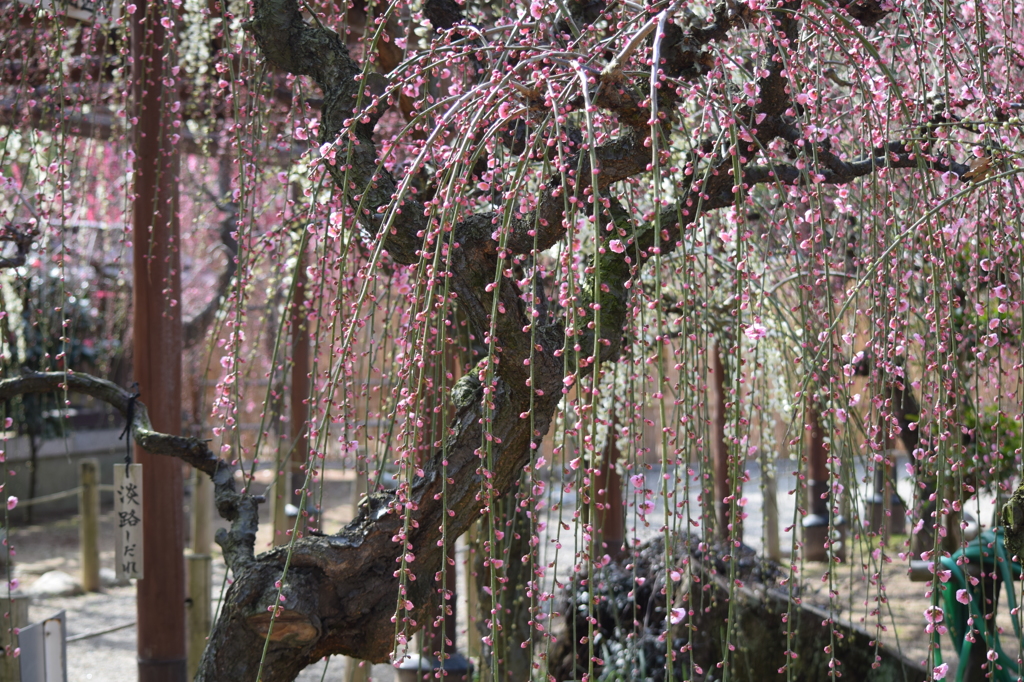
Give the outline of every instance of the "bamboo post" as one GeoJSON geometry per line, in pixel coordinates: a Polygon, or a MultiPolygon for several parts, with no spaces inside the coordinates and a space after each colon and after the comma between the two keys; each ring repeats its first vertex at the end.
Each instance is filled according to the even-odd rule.
{"type": "Polygon", "coordinates": [[[200,661],[206,645],[206,640],[212,626],[212,560],[211,551],[213,539],[212,521],[213,499],[213,484],[209,477],[195,470],[193,493],[192,526],[192,545],[186,558],[188,601],[186,629],[187,633],[187,667],[188,679],[193,679],[197,673],[200,661]]]}
{"type": "Polygon", "coordinates": [[[100,591],[99,562],[99,550],[98,546],[99,536],[99,465],[97,459],[84,459],[80,461],[79,474],[80,554],[81,582],[83,589],[88,592],[100,591]]]}
{"type": "Polygon", "coordinates": [[[3,622],[0,628],[0,680],[9,680],[13,682],[21,679],[20,659],[11,654],[19,647],[18,636],[13,632],[17,629],[26,627],[29,623],[28,609],[30,600],[29,596],[14,596],[3,606],[4,616],[3,622]]]}
{"type": "Polygon", "coordinates": [[[885,459],[874,462],[873,493],[867,500],[868,518],[870,523],[869,530],[877,533],[883,545],[887,544],[891,530],[891,488],[887,479],[891,476],[891,468],[888,463],[890,454],[894,447],[894,442],[889,433],[889,429],[886,420],[882,418],[879,425],[882,436],[882,449],[880,453],[885,459]]]}
{"type": "Polygon", "coordinates": [[[766,523],[765,532],[769,555],[774,561],[781,561],[782,556],[779,535],[779,522],[777,480],[778,462],[787,460],[789,456],[789,424],[776,412],[775,417],[774,432],[776,448],[773,460],[769,466],[767,462],[761,475],[765,476],[765,508],[766,523]]]}
{"type": "Polygon", "coordinates": [[[189,596],[187,612],[187,665],[188,679],[194,679],[198,671],[201,658],[206,646],[206,640],[211,628],[212,560],[210,555],[191,552],[186,555],[187,567],[188,592],[189,596]]]}
{"type": "MultiPolygon", "coordinates": [[[[270,496],[270,511],[272,536],[271,541],[272,546],[282,546],[287,544],[290,537],[288,531],[292,529],[293,524],[286,514],[286,506],[291,502],[292,474],[289,459],[289,445],[294,439],[294,427],[289,427],[286,432],[279,436],[274,469],[275,475],[267,491],[270,496]]],[[[283,404],[278,401],[277,406],[283,408],[283,404]]]]}
{"type": "Polygon", "coordinates": [[[466,566],[466,595],[467,617],[467,652],[470,659],[479,661],[481,654],[481,640],[475,631],[478,618],[479,601],[478,588],[478,577],[475,571],[475,559],[474,554],[480,550],[478,539],[479,531],[479,519],[471,524],[466,534],[467,557],[466,566]]]}
{"type": "Polygon", "coordinates": [[[828,557],[826,544],[830,539],[828,535],[829,531],[828,504],[827,500],[828,482],[827,453],[824,446],[824,435],[816,408],[808,406],[805,412],[805,428],[807,436],[808,483],[807,487],[809,515],[802,521],[804,548],[804,558],[809,561],[826,561],[828,557]]]}
{"type": "Polygon", "coordinates": [[[346,671],[345,682],[368,682],[369,678],[369,666],[357,659],[351,658],[347,658],[347,667],[346,671]]]}
{"type": "Polygon", "coordinates": [[[193,492],[192,541],[191,548],[193,553],[201,555],[210,553],[213,543],[213,530],[212,526],[213,510],[213,484],[210,478],[201,472],[196,471],[193,492]]]}
{"type": "MultiPolygon", "coordinates": [[[[368,493],[368,476],[364,463],[361,467],[358,456],[356,462],[356,476],[353,485],[353,492],[351,502],[353,519],[358,513],[359,501],[368,493]]],[[[369,665],[363,664],[358,659],[346,657],[346,669],[345,682],[366,682],[369,678],[369,665]]]]}
{"type": "Polygon", "coordinates": [[[765,477],[764,496],[765,494],[764,505],[765,531],[766,548],[769,558],[778,563],[782,560],[779,535],[779,515],[777,501],[777,487],[775,473],[767,470],[761,473],[765,477]]]}
{"type": "Polygon", "coordinates": [[[356,472],[356,478],[353,486],[352,507],[352,517],[355,518],[358,514],[360,500],[368,494],[368,473],[365,468],[365,464],[361,467],[357,461],[356,472]]]}
{"type": "Polygon", "coordinates": [[[290,502],[291,496],[289,490],[290,475],[289,464],[285,457],[288,454],[279,448],[275,471],[276,475],[268,491],[271,496],[272,529],[273,535],[272,542],[273,546],[280,546],[288,544],[290,537],[288,533],[293,527],[293,522],[286,516],[285,507],[290,502]]]}
{"type": "Polygon", "coordinates": [[[308,409],[305,403],[308,397],[310,388],[310,351],[306,318],[305,294],[306,280],[304,253],[298,252],[295,266],[293,299],[289,308],[289,316],[291,324],[291,344],[292,364],[291,371],[289,449],[286,462],[280,455],[277,464],[277,477],[272,487],[273,546],[287,545],[291,536],[287,533],[295,527],[295,523],[283,510],[288,503],[295,506],[300,517],[298,528],[301,533],[307,525],[302,517],[304,507],[301,495],[294,492],[303,485],[304,474],[303,467],[306,463],[308,454],[307,429],[308,409]]]}

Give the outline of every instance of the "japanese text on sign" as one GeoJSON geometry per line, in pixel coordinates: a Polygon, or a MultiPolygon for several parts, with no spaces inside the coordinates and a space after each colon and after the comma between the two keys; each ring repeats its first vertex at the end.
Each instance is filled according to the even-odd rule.
{"type": "Polygon", "coordinates": [[[116,539],[115,537],[116,558],[115,556],[117,578],[143,578],[142,493],[142,464],[115,464],[114,469],[116,539]]]}

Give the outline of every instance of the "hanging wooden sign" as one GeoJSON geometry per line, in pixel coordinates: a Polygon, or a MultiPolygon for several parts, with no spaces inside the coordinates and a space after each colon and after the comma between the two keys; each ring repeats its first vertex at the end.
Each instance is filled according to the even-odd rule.
{"type": "Polygon", "coordinates": [[[114,464],[114,471],[116,536],[115,541],[117,578],[143,578],[142,469],[142,464],[114,464]]]}

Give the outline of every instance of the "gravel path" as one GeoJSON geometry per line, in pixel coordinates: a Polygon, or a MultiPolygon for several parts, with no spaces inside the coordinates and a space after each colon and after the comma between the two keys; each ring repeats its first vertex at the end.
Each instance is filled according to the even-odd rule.
{"type": "MultiPolygon", "coordinates": [[[[58,569],[76,578],[80,575],[78,518],[74,517],[13,528],[10,542],[15,551],[14,575],[22,589],[30,588],[41,574],[58,569]]],[[[71,597],[33,598],[29,611],[30,621],[37,622],[62,610],[66,612],[67,634],[69,638],[134,622],[136,617],[135,586],[106,587],[102,592],[71,597]]],[[[128,628],[67,644],[68,682],[100,681],[105,682],[135,682],[137,678],[136,655],[136,631],[134,625],[128,628]]],[[[308,667],[297,679],[302,682],[344,682],[346,661],[342,657],[308,667]]],[[[114,568],[114,520],[112,511],[107,511],[100,517],[100,562],[102,568],[114,568]]],[[[388,664],[373,666],[370,677],[375,682],[392,682],[395,678],[394,669],[388,664]]],[[[339,525],[351,515],[348,503],[327,509],[326,520],[339,525]]],[[[218,552],[214,556],[214,576],[215,592],[219,591],[225,572],[225,566],[218,552]]],[[[269,523],[262,518],[257,550],[269,547],[270,538],[269,523]]],[[[348,500],[347,481],[337,481],[331,499],[348,500]]],[[[269,505],[261,505],[261,511],[266,515],[269,505]]]]}
{"type": "MultiPolygon", "coordinates": [[[[11,540],[16,551],[14,575],[25,589],[46,571],[59,570],[77,578],[79,571],[77,517],[12,529],[11,540]]],[[[33,623],[65,609],[69,637],[103,630],[135,621],[135,587],[107,587],[103,593],[61,598],[36,599],[29,610],[33,623]]],[[[136,678],[136,635],[133,627],[68,644],[68,681],[101,680],[108,682],[134,682],[136,678]]],[[[883,638],[898,637],[904,651],[914,659],[923,658],[927,644],[921,613],[926,604],[922,585],[908,582],[905,565],[896,563],[886,568],[884,578],[889,598],[889,633],[883,638]]],[[[341,526],[351,515],[350,496],[351,480],[329,471],[324,500],[339,501],[325,508],[323,526],[328,533],[341,526]]],[[[743,488],[748,499],[745,541],[759,549],[762,503],[759,472],[752,466],[751,479],[743,488]]],[[[304,682],[342,682],[347,661],[336,659],[309,667],[298,679],[304,682]]],[[[780,463],[779,518],[793,519],[796,499],[788,493],[790,463],[780,463]]],[[[102,567],[113,568],[113,513],[102,514],[100,557],[102,567]]],[[[664,520],[664,501],[659,498],[646,528],[632,520],[627,525],[642,539],[657,533],[664,520]]],[[[856,591],[858,602],[867,597],[866,577],[860,571],[842,591],[844,599],[856,591]]],[[[371,679],[377,682],[390,682],[395,679],[395,671],[387,664],[372,667],[371,679]]],[[[465,653],[468,633],[463,607],[458,609],[458,648],[465,653]]],[[[544,564],[552,559],[554,536],[548,535],[558,524],[551,524],[541,543],[544,564]]],[[[260,551],[270,546],[269,522],[262,518],[256,549],[260,551]]],[[[214,592],[218,592],[226,570],[218,553],[214,558],[214,592]]],[[[576,532],[557,533],[570,555],[580,539],[576,532]]],[[[679,496],[694,499],[698,491],[695,485],[682,485],[679,496]]],[[[992,500],[986,498],[979,512],[983,522],[989,520],[992,500]]],[[[563,579],[572,562],[561,559],[556,577],[563,579]]],[[[457,545],[459,573],[463,573],[464,545],[457,545]]],[[[790,545],[791,534],[782,531],[781,544],[784,550],[790,545]]],[[[569,510],[575,505],[572,494],[560,501],[569,510]]],[[[658,485],[658,473],[649,471],[649,486],[658,485]]],[[[905,480],[900,481],[900,492],[909,498],[905,480]]],[[[809,575],[815,575],[816,564],[807,565],[809,575]]],[[[860,620],[854,609],[844,615],[860,620]]],[[[465,582],[460,574],[459,589],[463,591],[465,582]]],[[[261,511],[266,515],[269,505],[262,505],[261,511]]],[[[852,578],[841,571],[841,580],[852,578]]],[[[1008,622],[999,624],[1011,632],[1008,622]]],[[[698,509],[693,499],[690,508],[698,509]]]]}
{"type": "MultiPolygon", "coordinates": [[[[135,587],[109,587],[102,593],[95,593],[74,597],[34,599],[30,607],[30,617],[34,623],[62,610],[66,611],[68,638],[87,633],[96,632],[135,621],[135,587]]],[[[136,632],[134,627],[78,641],[69,642],[67,646],[68,666],[68,682],[100,681],[107,682],[133,682],[137,679],[136,666],[136,632]]],[[[343,682],[346,662],[339,658],[307,668],[297,679],[301,682],[343,682]]],[[[390,665],[373,666],[371,677],[375,682],[391,682],[394,678],[394,672],[390,665]]]]}

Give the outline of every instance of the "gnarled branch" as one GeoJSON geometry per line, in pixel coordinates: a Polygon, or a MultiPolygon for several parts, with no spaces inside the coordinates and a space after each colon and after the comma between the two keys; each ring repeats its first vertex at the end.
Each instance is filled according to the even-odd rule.
{"type": "MultiPolygon", "coordinates": [[[[215,486],[215,503],[221,516],[232,523],[231,530],[219,532],[217,540],[224,550],[225,560],[236,573],[252,562],[258,521],[257,506],[261,499],[253,494],[236,492],[232,467],[209,450],[205,441],[194,438],[161,433],[153,430],[145,404],[136,399],[132,415],[131,433],[137,444],[150,453],[177,458],[210,476],[215,486]]],[[[0,400],[10,399],[19,395],[60,392],[65,391],[84,394],[107,403],[127,418],[132,394],[110,382],[87,374],[70,372],[25,372],[20,376],[0,380],[0,400]]]]}

